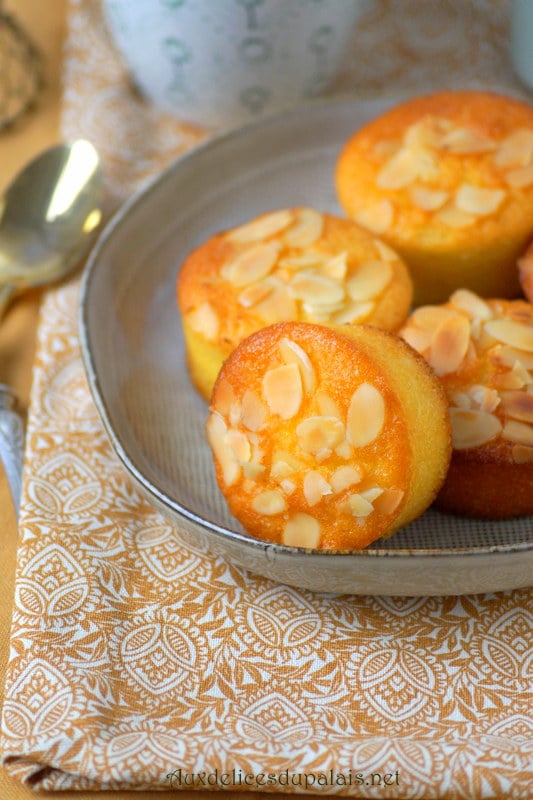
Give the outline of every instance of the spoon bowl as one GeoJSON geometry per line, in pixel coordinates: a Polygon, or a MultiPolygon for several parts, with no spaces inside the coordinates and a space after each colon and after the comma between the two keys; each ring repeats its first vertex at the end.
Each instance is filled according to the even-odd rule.
{"type": "Polygon", "coordinates": [[[75,268],[93,240],[102,219],[103,183],[102,169],[97,151],[90,142],[82,139],[68,143],[60,144],[45,151],[28,164],[13,181],[0,200],[0,318],[13,294],[26,289],[57,281],[75,268]]]}

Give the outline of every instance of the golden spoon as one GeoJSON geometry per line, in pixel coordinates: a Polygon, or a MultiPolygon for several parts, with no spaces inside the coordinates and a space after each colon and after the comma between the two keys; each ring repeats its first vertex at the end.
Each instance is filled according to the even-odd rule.
{"type": "Polygon", "coordinates": [[[0,320],[13,294],[24,289],[57,281],[77,265],[93,239],[102,218],[103,185],[100,159],[93,145],[84,139],[57,145],[41,153],[23,169],[0,198],[0,320]]]}

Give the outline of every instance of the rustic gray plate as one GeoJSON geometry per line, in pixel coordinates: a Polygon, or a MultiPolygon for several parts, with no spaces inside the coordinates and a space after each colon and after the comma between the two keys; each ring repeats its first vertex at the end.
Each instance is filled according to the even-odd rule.
{"type": "Polygon", "coordinates": [[[186,254],[209,235],[269,209],[295,205],[309,205],[339,214],[333,183],[334,164],[342,144],[356,128],[385,109],[390,102],[339,100],[309,106],[212,139],[176,162],[114,216],[91,256],[82,286],[80,324],[82,352],[91,391],[111,441],[124,467],[147,497],[195,543],[200,539],[214,554],[222,555],[233,563],[280,582],[326,592],[366,594],[424,595],[477,593],[523,587],[533,583],[533,518],[525,518],[496,523],[470,520],[430,511],[387,541],[375,544],[363,552],[324,553],[263,543],[247,536],[229,513],[217,487],[204,433],[207,407],[191,387],[185,365],[183,341],[175,299],[176,274],[186,254]]]}

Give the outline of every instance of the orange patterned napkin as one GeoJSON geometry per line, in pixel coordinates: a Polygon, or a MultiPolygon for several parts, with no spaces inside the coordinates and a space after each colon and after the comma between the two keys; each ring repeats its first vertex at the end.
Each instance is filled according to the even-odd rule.
{"type": "MultiPolygon", "coordinates": [[[[325,596],[281,586],[242,571],[190,544],[137,493],[112,452],[89,395],[80,359],[76,324],[78,285],[72,284],[49,294],[42,311],[29,426],[10,660],[3,718],[4,762],[10,773],[37,789],[217,789],[344,794],[356,797],[419,798],[529,798],[533,795],[531,696],[531,592],[525,591],[460,598],[417,598],[325,596]]],[[[91,137],[105,154],[111,193],[116,202],[200,135],[158,116],[130,93],[125,75],[103,32],[94,1],[72,0],[65,91],[64,133],[91,137]]],[[[475,3],[483,45],[475,64],[500,63],[489,47],[502,3],[475,3]]],[[[379,2],[363,22],[362,40],[371,50],[373,22],[381,25],[382,37],[404,22],[392,14],[390,3],[379,2]]],[[[434,28],[435,49],[461,51],[461,39],[434,28]]],[[[442,13],[465,6],[435,3],[442,13]]]]}

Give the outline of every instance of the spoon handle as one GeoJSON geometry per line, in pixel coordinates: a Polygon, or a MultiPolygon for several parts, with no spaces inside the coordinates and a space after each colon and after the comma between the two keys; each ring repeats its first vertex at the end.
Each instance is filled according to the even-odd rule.
{"type": "Polygon", "coordinates": [[[10,488],[17,518],[19,510],[21,492],[24,446],[24,429],[23,420],[18,408],[18,403],[15,393],[6,384],[0,384],[0,460],[3,464],[10,488]]]}
{"type": "Polygon", "coordinates": [[[5,312],[10,301],[15,291],[13,287],[8,284],[0,285],[0,321],[3,319],[5,312]]]}

